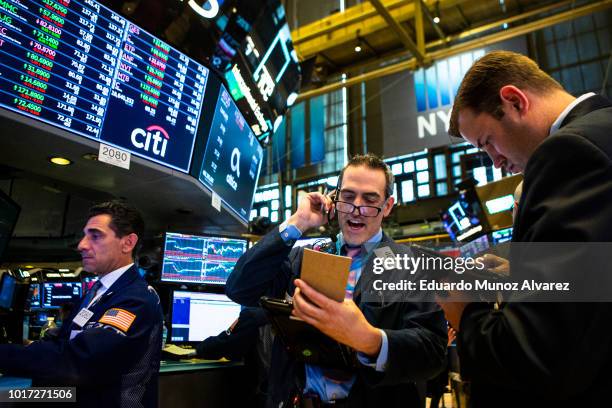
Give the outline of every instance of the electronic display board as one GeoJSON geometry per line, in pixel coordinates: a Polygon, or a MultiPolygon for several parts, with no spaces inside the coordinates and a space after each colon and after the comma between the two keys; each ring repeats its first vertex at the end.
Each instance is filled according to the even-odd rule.
{"type": "Polygon", "coordinates": [[[224,285],[241,255],[247,251],[248,240],[239,238],[205,236],[166,232],[161,280],[172,282],[224,285]]]}
{"type": "Polygon", "coordinates": [[[242,219],[247,223],[263,157],[263,149],[258,141],[227,90],[222,85],[218,97],[199,176],[199,181],[219,195],[222,201],[242,219]]]}
{"type": "Polygon", "coordinates": [[[127,150],[136,155],[184,172],[188,173],[209,70],[205,67],[93,0],[0,0],[0,106],[88,138],[127,150]]]}

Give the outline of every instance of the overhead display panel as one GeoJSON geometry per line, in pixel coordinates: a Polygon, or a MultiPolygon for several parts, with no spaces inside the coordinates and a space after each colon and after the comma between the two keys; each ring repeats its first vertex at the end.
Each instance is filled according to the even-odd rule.
{"type": "Polygon", "coordinates": [[[183,172],[188,173],[209,70],[205,67],[93,0],[0,0],[0,106],[88,138],[127,150],[134,154],[183,172]]]}
{"type": "Polygon", "coordinates": [[[199,179],[203,184],[219,195],[223,202],[243,220],[248,222],[252,201],[260,170],[263,157],[263,149],[227,90],[222,85],[218,97],[200,172],[199,179]]]}

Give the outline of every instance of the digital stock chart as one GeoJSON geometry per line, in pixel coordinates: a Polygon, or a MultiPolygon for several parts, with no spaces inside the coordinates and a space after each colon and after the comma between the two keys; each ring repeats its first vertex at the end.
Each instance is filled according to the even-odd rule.
{"type": "Polygon", "coordinates": [[[246,251],[248,243],[246,239],[191,235],[175,233],[167,233],[165,242],[162,272],[162,281],[210,284],[225,284],[239,257],[246,251]]]}

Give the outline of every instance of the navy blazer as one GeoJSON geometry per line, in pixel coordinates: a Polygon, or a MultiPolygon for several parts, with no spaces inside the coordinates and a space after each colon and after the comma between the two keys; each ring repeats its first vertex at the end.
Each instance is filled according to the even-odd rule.
{"type": "MultiPolygon", "coordinates": [[[[444,366],[447,340],[445,319],[442,312],[428,293],[416,291],[404,294],[403,301],[393,301],[371,292],[371,280],[377,276],[372,272],[374,257],[370,257],[364,266],[354,294],[354,299],[366,318],[372,325],[385,331],[388,339],[388,364],[384,372],[378,372],[373,368],[360,364],[356,372],[357,378],[348,398],[351,407],[411,407],[424,406],[424,382],[441,371],[444,366]]],[[[295,288],[292,281],[300,275],[303,248],[292,248],[283,241],[278,229],[274,229],[239,259],[227,282],[226,293],[233,301],[248,306],[256,306],[261,296],[284,298],[286,293],[292,295],[295,288]]],[[[269,405],[278,406],[303,390],[305,372],[303,364],[291,360],[277,337],[273,346],[269,390],[269,405]]],[[[379,247],[387,246],[396,254],[411,253],[409,247],[396,243],[384,234],[379,247]]],[[[386,272],[392,274],[399,271],[390,270],[386,272]]]]}
{"type": "Polygon", "coordinates": [[[82,329],[72,321],[83,305],[75,310],[71,317],[64,322],[58,336],[47,341],[37,341],[28,346],[9,344],[0,345],[0,371],[6,374],[32,378],[34,386],[76,386],[77,404],[70,405],[89,407],[156,407],[158,398],[157,384],[160,360],[163,315],[159,299],[156,293],[139,274],[136,267],[132,265],[91,307],[92,316],[81,332],[70,341],[70,331],[82,329]],[[102,318],[110,309],[119,309],[134,316],[129,326],[116,322],[111,318],[102,318]]]}

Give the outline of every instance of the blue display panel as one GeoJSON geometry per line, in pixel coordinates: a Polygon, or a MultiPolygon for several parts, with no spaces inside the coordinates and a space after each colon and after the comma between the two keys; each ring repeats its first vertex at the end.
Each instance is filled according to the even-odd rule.
{"type": "Polygon", "coordinates": [[[215,284],[221,285],[225,284],[236,263],[241,255],[247,250],[248,241],[246,239],[192,235],[166,232],[161,280],[165,281],[186,283],[215,284]]]}
{"type": "Polygon", "coordinates": [[[228,329],[238,317],[241,309],[240,305],[231,301],[227,296],[220,294],[205,293],[182,291],[173,291],[172,303],[171,341],[180,343],[191,342],[200,342],[211,336],[215,336],[228,329]]]}
{"type": "Polygon", "coordinates": [[[134,154],[184,172],[188,172],[209,70],[93,0],[1,0],[0,5],[0,106],[77,134],[125,149],[134,154]]]}
{"type": "Polygon", "coordinates": [[[43,285],[43,301],[42,308],[58,308],[65,303],[70,302],[76,305],[80,303],[82,292],[81,282],[45,282],[43,285]]]}
{"type": "Polygon", "coordinates": [[[198,180],[210,188],[221,197],[222,201],[242,219],[247,223],[252,203],[253,197],[263,157],[263,149],[226,89],[221,86],[198,180]]]}

